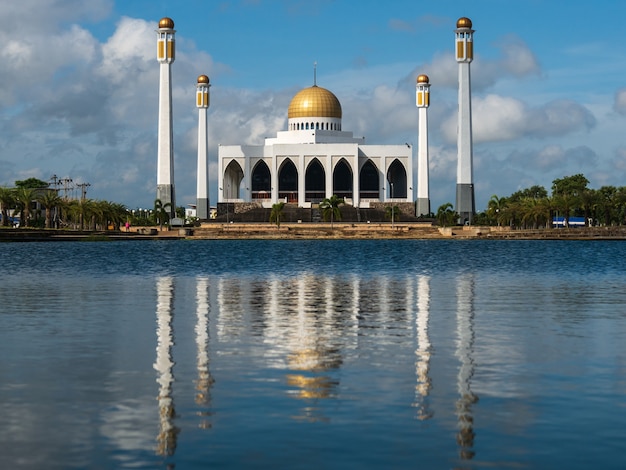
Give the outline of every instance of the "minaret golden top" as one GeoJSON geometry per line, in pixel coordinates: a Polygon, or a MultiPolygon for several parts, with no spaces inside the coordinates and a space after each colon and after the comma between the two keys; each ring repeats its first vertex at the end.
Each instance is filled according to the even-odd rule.
{"type": "Polygon", "coordinates": [[[427,75],[423,74],[422,74],[417,77],[417,83],[429,83],[429,78],[427,75]]]}
{"type": "Polygon", "coordinates": [[[456,25],[458,29],[463,28],[471,29],[472,27],[472,22],[469,18],[465,17],[460,17],[457,21],[456,25]]]}
{"type": "Polygon", "coordinates": [[[171,18],[165,17],[159,21],[158,25],[159,29],[173,29],[174,27],[174,22],[171,18]]]}
{"type": "Polygon", "coordinates": [[[209,84],[209,77],[206,75],[200,75],[199,77],[198,75],[197,82],[199,84],[203,84],[201,83],[209,84]]]}

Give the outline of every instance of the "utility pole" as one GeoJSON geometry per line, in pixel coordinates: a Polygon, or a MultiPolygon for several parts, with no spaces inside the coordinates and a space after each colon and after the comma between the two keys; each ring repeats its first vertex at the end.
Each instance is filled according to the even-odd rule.
{"type": "Polygon", "coordinates": [[[63,185],[64,196],[63,197],[66,201],[68,198],[68,192],[72,189],[71,184],[73,181],[70,177],[66,178],[59,179],[59,184],[63,185]]]}
{"type": "Polygon", "coordinates": [[[81,201],[85,201],[86,197],[87,190],[86,188],[92,185],[89,184],[91,183],[79,183],[81,184],[77,184],[77,187],[81,188],[81,201]]]}

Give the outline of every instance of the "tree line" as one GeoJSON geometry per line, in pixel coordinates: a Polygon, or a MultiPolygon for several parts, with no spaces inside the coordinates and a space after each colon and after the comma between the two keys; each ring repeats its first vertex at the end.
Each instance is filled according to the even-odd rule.
{"type": "MultiPolygon", "coordinates": [[[[529,188],[517,191],[508,196],[491,196],[485,211],[478,213],[474,219],[474,225],[506,226],[523,229],[550,228],[555,217],[563,217],[566,221],[573,217],[583,217],[587,226],[605,226],[624,225],[626,218],[626,187],[604,186],[598,189],[588,188],[589,181],[582,173],[553,180],[550,194],[543,186],[535,185],[529,188]]],[[[439,207],[436,217],[441,225],[453,225],[458,218],[457,214],[452,210],[452,204],[448,203],[439,207]]]]}
{"type": "Polygon", "coordinates": [[[84,230],[106,230],[112,225],[116,230],[127,220],[128,210],[123,204],[103,200],[81,199],[66,199],[59,196],[58,191],[49,187],[47,182],[34,178],[15,182],[15,188],[0,187],[0,211],[3,227],[11,226],[18,215],[20,227],[56,228],[61,226],[84,230]]]}

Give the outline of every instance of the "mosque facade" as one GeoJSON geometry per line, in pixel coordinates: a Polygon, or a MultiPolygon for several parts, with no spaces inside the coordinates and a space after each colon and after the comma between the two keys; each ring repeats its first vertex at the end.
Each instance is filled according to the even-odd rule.
{"type": "Polygon", "coordinates": [[[289,105],[287,130],[278,132],[275,137],[265,139],[264,145],[218,145],[218,203],[256,203],[264,208],[283,201],[307,209],[333,195],[344,199],[345,203],[358,208],[369,208],[371,203],[414,203],[412,148],[411,144],[391,145],[366,145],[364,137],[357,137],[342,128],[342,107],[336,96],[330,91],[317,85],[314,80],[314,85],[303,89],[294,96],[289,105]]]}

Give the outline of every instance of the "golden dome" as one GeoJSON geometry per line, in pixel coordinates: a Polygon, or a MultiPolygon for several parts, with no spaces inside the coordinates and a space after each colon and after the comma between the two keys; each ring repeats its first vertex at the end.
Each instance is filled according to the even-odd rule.
{"type": "Polygon", "coordinates": [[[209,77],[206,75],[200,75],[199,77],[198,75],[197,82],[199,84],[204,83],[209,84],[209,77]]]}
{"type": "Polygon", "coordinates": [[[336,96],[328,90],[316,85],[304,89],[297,93],[291,101],[288,110],[288,118],[313,117],[321,117],[342,118],[342,111],[340,103],[336,96]]]}
{"type": "Polygon", "coordinates": [[[427,75],[423,74],[422,74],[417,77],[417,83],[424,83],[428,84],[429,82],[429,78],[427,75]]]}
{"type": "Polygon", "coordinates": [[[159,22],[158,25],[159,29],[173,29],[174,27],[174,23],[172,19],[167,17],[163,17],[159,22]]]}
{"type": "Polygon", "coordinates": [[[465,17],[462,17],[458,19],[456,24],[457,28],[466,28],[471,29],[472,27],[472,22],[469,18],[465,17]]]}

